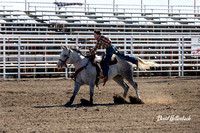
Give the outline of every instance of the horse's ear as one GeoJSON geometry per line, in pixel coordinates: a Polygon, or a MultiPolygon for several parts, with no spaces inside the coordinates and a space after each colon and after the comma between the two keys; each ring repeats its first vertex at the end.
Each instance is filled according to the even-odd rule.
{"type": "Polygon", "coordinates": [[[64,46],[61,46],[62,49],[64,49],[64,46]]]}
{"type": "Polygon", "coordinates": [[[76,46],[70,46],[70,49],[76,49],[76,46]]]}
{"type": "Polygon", "coordinates": [[[62,49],[64,49],[68,50],[69,48],[66,46],[61,46],[62,49]]]}
{"type": "Polygon", "coordinates": [[[77,49],[81,50],[82,48],[83,47],[78,47],[77,45],[77,49]]]}

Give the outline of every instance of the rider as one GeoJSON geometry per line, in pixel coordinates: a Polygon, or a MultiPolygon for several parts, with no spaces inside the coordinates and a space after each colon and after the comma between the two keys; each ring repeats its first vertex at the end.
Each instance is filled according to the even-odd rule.
{"type": "Polygon", "coordinates": [[[121,58],[131,62],[134,64],[136,64],[138,67],[138,61],[137,59],[133,57],[127,56],[119,52],[115,46],[113,46],[111,41],[107,36],[106,38],[103,34],[102,36],[100,30],[95,30],[94,33],[94,37],[97,41],[97,42],[94,48],[92,49],[91,50],[91,55],[94,55],[98,48],[102,47],[106,49],[106,56],[103,61],[104,66],[103,71],[103,76],[100,76],[100,78],[104,79],[104,86],[105,84],[106,83],[108,79],[109,63],[113,54],[115,54],[119,56],[121,58]]]}

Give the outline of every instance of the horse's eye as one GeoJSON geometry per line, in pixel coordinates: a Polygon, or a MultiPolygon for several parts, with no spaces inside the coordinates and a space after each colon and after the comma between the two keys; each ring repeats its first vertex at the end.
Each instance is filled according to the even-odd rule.
{"type": "Polygon", "coordinates": [[[67,55],[64,55],[65,58],[67,55]]]}

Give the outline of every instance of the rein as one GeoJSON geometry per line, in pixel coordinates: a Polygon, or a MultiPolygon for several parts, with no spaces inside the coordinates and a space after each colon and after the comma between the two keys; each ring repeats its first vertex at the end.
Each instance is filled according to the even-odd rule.
{"type": "Polygon", "coordinates": [[[68,55],[65,56],[67,56],[65,60],[64,61],[61,59],[58,60],[60,61],[64,64],[65,64],[66,69],[67,68],[66,61],[69,59],[71,51],[69,49],[68,55]]]}
{"type": "Polygon", "coordinates": [[[76,81],[76,78],[79,73],[84,69],[86,69],[87,65],[88,67],[89,62],[89,60],[86,65],[82,67],[75,71],[75,72],[72,77],[73,80],[76,81]]]}

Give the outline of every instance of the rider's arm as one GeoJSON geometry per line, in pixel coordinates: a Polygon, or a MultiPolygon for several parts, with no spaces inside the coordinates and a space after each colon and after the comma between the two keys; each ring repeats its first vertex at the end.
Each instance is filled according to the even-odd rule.
{"type": "Polygon", "coordinates": [[[91,55],[96,54],[94,53],[98,50],[96,49],[99,49],[101,45],[101,41],[98,41],[95,46],[91,51],[91,55]]]}

